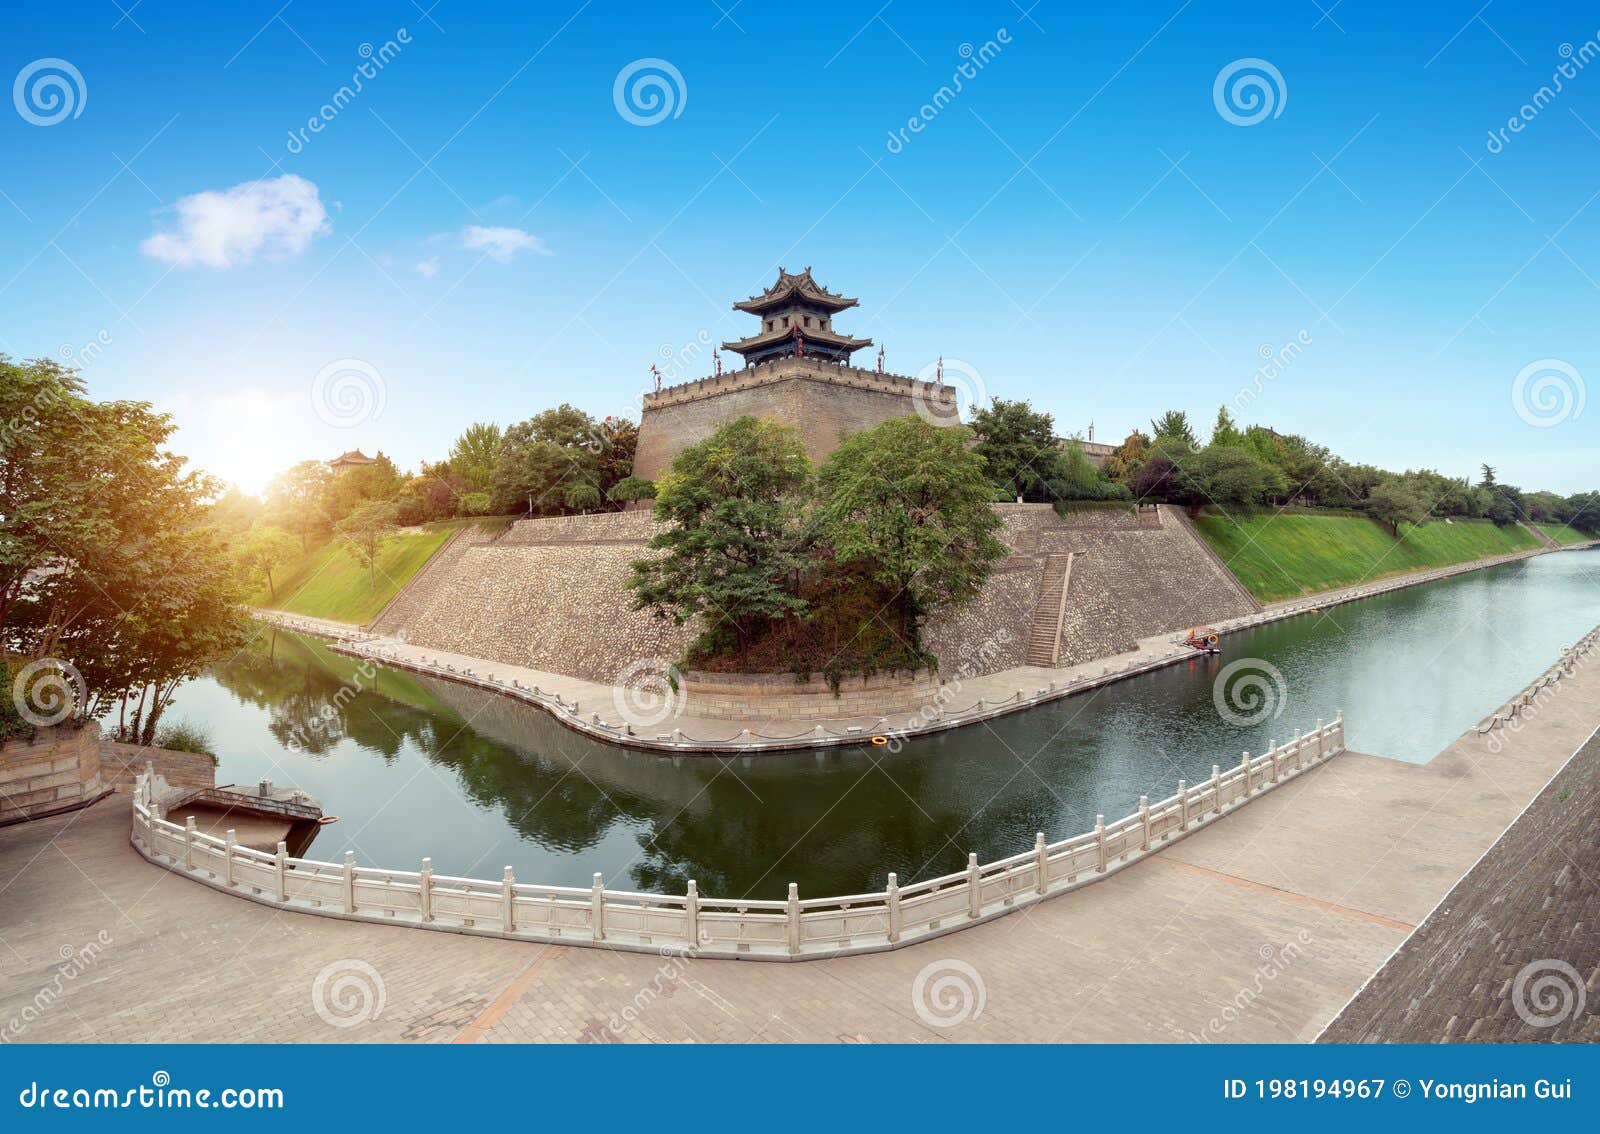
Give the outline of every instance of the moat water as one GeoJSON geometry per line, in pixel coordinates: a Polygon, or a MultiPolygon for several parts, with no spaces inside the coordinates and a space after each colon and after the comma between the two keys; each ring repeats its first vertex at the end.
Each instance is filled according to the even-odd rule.
{"type": "Polygon", "coordinates": [[[541,712],[462,687],[389,670],[356,681],[358,662],[331,654],[317,641],[280,633],[181,691],[170,714],[208,727],[220,755],[219,782],[251,783],[264,777],[307,789],[340,821],[322,829],[308,855],[338,861],[349,848],[365,863],[415,870],[425,854],[439,873],[496,878],[509,863],[521,880],[586,887],[597,870],[610,887],[681,893],[688,878],[716,897],[781,898],[792,881],[806,897],[879,890],[891,870],[905,883],[960,869],[969,850],[989,861],[1030,847],[1036,830],[1058,839],[1133,810],[1142,792],[1158,799],[1211,771],[1344,710],[1350,748],[1405,761],[1426,761],[1549,666],[1566,646],[1600,621],[1600,549],[1543,556],[1299,617],[1225,639],[1223,652],[977,726],[908,743],[899,752],[862,748],[744,758],[666,757],[615,750],[560,727],[541,712]]]}

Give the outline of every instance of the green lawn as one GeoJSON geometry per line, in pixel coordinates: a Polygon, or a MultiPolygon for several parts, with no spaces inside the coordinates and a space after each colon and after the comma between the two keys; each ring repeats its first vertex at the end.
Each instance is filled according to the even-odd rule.
{"type": "Polygon", "coordinates": [[[1381,577],[1541,547],[1535,536],[1518,526],[1498,527],[1485,520],[1436,520],[1406,530],[1399,541],[1372,520],[1348,515],[1283,515],[1261,514],[1236,522],[1226,517],[1203,514],[1195,521],[1202,536],[1259,601],[1268,602],[1360,583],[1381,577]]]}
{"type": "Polygon", "coordinates": [[[299,562],[290,565],[276,579],[276,598],[269,597],[264,588],[251,599],[255,605],[303,615],[359,624],[370,622],[457,529],[473,521],[444,521],[404,532],[389,543],[379,557],[375,571],[376,587],[369,581],[369,572],[341,547],[337,539],[315,548],[299,562]]]}
{"type": "Polygon", "coordinates": [[[1592,541],[1594,537],[1561,524],[1547,523],[1536,525],[1544,534],[1554,540],[1559,544],[1572,544],[1592,541]]]}

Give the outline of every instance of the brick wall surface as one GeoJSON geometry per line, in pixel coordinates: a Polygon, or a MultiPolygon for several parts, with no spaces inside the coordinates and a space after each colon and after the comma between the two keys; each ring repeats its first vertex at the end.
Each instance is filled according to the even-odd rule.
{"type": "Polygon", "coordinates": [[[837,445],[841,434],[870,428],[888,419],[917,412],[919,391],[924,402],[935,397],[936,386],[900,376],[887,375],[805,359],[790,358],[648,395],[644,402],[634,466],[634,475],[653,480],[682,449],[709,436],[718,426],[742,416],[775,416],[800,428],[809,456],[819,465],[837,445]]]}
{"type": "Polygon", "coordinates": [[[103,793],[97,749],[97,731],[92,728],[63,727],[40,730],[32,739],[7,741],[0,748],[0,824],[60,811],[89,802],[103,793]]]}

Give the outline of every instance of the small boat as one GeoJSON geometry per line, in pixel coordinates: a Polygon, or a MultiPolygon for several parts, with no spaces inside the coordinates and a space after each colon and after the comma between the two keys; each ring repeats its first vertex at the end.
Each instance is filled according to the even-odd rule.
{"type": "Polygon", "coordinates": [[[1184,644],[1197,651],[1207,654],[1220,654],[1220,636],[1218,632],[1209,627],[1192,628],[1184,644]]]}

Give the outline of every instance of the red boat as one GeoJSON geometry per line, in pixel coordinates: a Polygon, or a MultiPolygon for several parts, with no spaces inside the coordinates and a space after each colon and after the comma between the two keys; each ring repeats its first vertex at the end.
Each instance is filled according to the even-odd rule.
{"type": "Polygon", "coordinates": [[[1208,654],[1220,654],[1220,634],[1209,626],[1190,629],[1188,638],[1184,644],[1195,650],[1208,654]]]}

